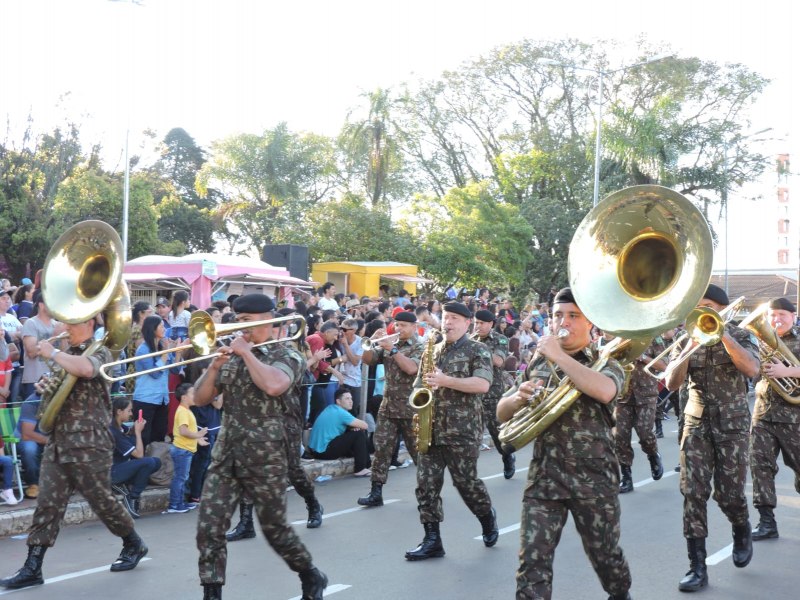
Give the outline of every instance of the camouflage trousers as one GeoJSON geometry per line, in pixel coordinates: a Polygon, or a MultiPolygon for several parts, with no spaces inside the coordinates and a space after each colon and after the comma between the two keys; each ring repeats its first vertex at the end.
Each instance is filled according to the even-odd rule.
{"type": "Polygon", "coordinates": [[[775,422],[760,420],[755,422],[752,428],[750,440],[750,466],[753,485],[753,503],[757,508],[762,506],[774,508],[777,504],[775,485],[775,477],[778,471],[777,457],[780,451],[783,457],[784,464],[796,473],[800,473],[800,423],[775,422]]]}
{"type": "Polygon", "coordinates": [[[373,436],[375,451],[371,468],[372,472],[371,482],[386,484],[388,471],[399,434],[401,433],[405,441],[406,447],[414,462],[418,464],[418,456],[416,448],[416,436],[413,429],[412,418],[395,418],[380,416],[373,436]]]}
{"type": "Polygon", "coordinates": [[[640,401],[632,399],[629,403],[616,403],[615,414],[616,425],[613,432],[617,457],[621,465],[628,466],[632,465],[634,453],[631,445],[632,429],[636,431],[642,451],[648,456],[658,452],[657,442],[654,431],[655,413],[657,396],[640,401]]]}
{"type": "Polygon", "coordinates": [[[520,563],[516,575],[517,589],[516,600],[548,600],[552,597],[553,558],[569,513],[571,513],[585,551],[605,591],[611,595],[623,595],[631,586],[631,576],[628,564],[619,545],[620,531],[620,507],[617,495],[606,497],[582,499],[547,500],[529,497],[526,493],[523,502],[521,521],[521,536],[520,563]]]}
{"type": "Polygon", "coordinates": [[[267,442],[265,452],[247,465],[235,465],[232,459],[212,463],[208,470],[204,486],[203,501],[200,505],[196,539],[199,552],[199,572],[201,583],[217,583],[224,584],[227,559],[226,534],[230,526],[231,517],[242,494],[252,501],[263,533],[268,543],[281,557],[293,571],[298,572],[312,568],[312,557],[287,521],[286,512],[286,489],[287,467],[284,443],[267,442]]]}
{"type": "Polygon", "coordinates": [[[712,420],[685,415],[685,422],[680,451],[680,490],[684,497],[683,518],[684,538],[706,538],[708,534],[707,519],[707,502],[712,493],[712,478],[713,482],[713,497],[732,525],[744,525],[749,517],[745,489],[748,453],[748,431],[740,428],[723,431],[718,424],[712,424],[712,420]]]}
{"type": "Polygon", "coordinates": [[[302,466],[300,452],[302,441],[302,430],[287,426],[286,430],[287,458],[287,476],[290,483],[301,497],[307,501],[312,499],[315,494],[314,484],[308,476],[302,466]]]}
{"type": "Polygon", "coordinates": [[[501,455],[505,454],[502,449],[502,445],[499,439],[499,425],[496,412],[499,398],[484,398],[482,400],[484,424],[488,430],[496,448],[501,455]]]}
{"type": "Polygon", "coordinates": [[[65,513],[70,497],[76,490],[85,497],[91,508],[114,536],[125,537],[134,530],[134,522],[127,511],[112,493],[110,471],[112,459],[110,453],[107,460],[97,460],[90,462],[57,463],[53,458],[53,448],[48,445],[43,456],[40,474],[40,490],[27,543],[28,546],[53,546],[59,532],[60,524],[65,513]]]}
{"type": "Polygon", "coordinates": [[[420,454],[418,459],[416,496],[421,523],[442,522],[444,517],[440,492],[443,486],[445,467],[449,470],[453,483],[470,511],[477,516],[487,515],[492,508],[491,500],[485,485],[477,475],[477,465],[480,449],[476,444],[464,445],[431,445],[427,453],[420,454]]]}

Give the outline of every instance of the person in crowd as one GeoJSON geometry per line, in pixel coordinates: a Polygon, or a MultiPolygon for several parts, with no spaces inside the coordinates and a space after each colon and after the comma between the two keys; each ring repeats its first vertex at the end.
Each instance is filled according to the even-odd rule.
{"type": "Polygon", "coordinates": [[[338,368],[346,359],[337,352],[336,344],[339,334],[339,327],[337,323],[329,321],[322,324],[318,332],[305,338],[313,354],[324,348],[330,351],[329,357],[318,362],[313,372],[316,382],[312,389],[310,415],[310,422],[314,422],[325,407],[333,404],[333,397],[340,384],[344,382],[344,377],[338,368]],[[327,401],[330,396],[331,402],[327,401]]]}
{"type": "Polygon", "coordinates": [[[0,325],[0,405],[4,405],[9,402],[9,398],[11,394],[11,385],[14,368],[13,364],[19,357],[19,351],[14,343],[12,343],[11,338],[7,332],[0,325]]]}
{"type": "Polygon", "coordinates": [[[320,297],[318,303],[319,310],[332,310],[336,311],[339,309],[339,305],[336,301],[334,297],[336,294],[336,286],[331,282],[326,282],[320,289],[320,297]]]}
{"type": "Polygon", "coordinates": [[[32,316],[34,308],[33,295],[35,290],[32,283],[28,283],[23,285],[17,289],[14,295],[14,302],[12,309],[20,321],[24,325],[25,321],[32,316]]]}
{"type": "Polygon", "coordinates": [[[181,384],[176,389],[175,393],[180,403],[175,414],[170,453],[174,468],[173,476],[170,488],[169,503],[165,513],[184,513],[197,508],[197,503],[186,503],[185,498],[185,487],[188,480],[192,459],[198,447],[208,445],[207,435],[207,428],[198,429],[197,422],[190,408],[194,405],[194,387],[190,384],[181,384]]]}
{"type": "MultiPolygon", "coordinates": [[[[685,344],[674,349],[666,372],[667,389],[676,390],[687,380],[689,396],[685,410],[680,455],[680,489],[684,497],[683,516],[683,531],[687,544],[690,568],[678,586],[681,591],[696,591],[708,584],[705,541],[708,534],[707,501],[712,493],[712,479],[714,483],[714,498],[732,525],[733,541],[732,559],[736,567],[743,568],[751,561],[753,549],[747,502],[745,494],[749,424],[749,410],[746,394],[746,377],[756,377],[759,371],[758,350],[749,333],[729,323],[725,327],[721,343],[700,349],[687,360],[681,360],[698,344],[689,338],[685,344]]],[[[698,306],[720,311],[730,303],[725,291],[710,283],[698,306]]]]}
{"type": "MultiPolygon", "coordinates": [[[[125,353],[125,357],[133,357],[142,341],[142,325],[145,319],[154,314],[154,310],[150,303],[145,301],[137,301],[132,308],[132,314],[131,333],[126,346],[125,353]]],[[[125,393],[132,394],[135,389],[135,376],[125,380],[125,393]]],[[[134,375],[137,366],[132,362],[127,364],[127,375],[134,375]]]]}
{"type": "Polygon", "coordinates": [[[14,496],[13,483],[14,472],[13,461],[11,457],[5,455],[3,442],[0,438],[0,467],[3,473],[3,481],[0,493],[0,498],[4,501],[6,505],[12,506],[17,504],[21,501],[14,496]]]}
{"type": "Polygon", "coordinates": [[[552,594],[553,557],[569,512],[572,516],[586,552],[604,589],[612,600],[630,599],[631,573],[620,544],[619,467],[613,450],[612,417],[608,406],[623,389],[625,374],[619,363],[611,358],[599,372],[591,368],[597,357],[591,342],[591,324],[578,306],[569,288],[563,288],[555,297],[554,310],[555,330],[564,329],[569,333],[566,337],[544,336],[539,340],[538,355],[528,367],[519,384],[498,402],[497,415],[500,422],[506,422],[546,387],[552,376],[550,365],[554,367],[559,375],[568,377],[581,394],[568,410],[535,440],[523,502],[520,559],[516,577],[518,598],[550,598],[552,594]]]}
{"type": "Polygon", "coordinates": [[[483,431],[481,396],[490,390],[493,376],[491,353],[485,345],[469,339],[467,334],[473,315],[463,303],[449,302],[443,307],[444,313],[442,328],[444,339],[435,346],[433,358],[435,369],[431,372],[425,372],[423,359],[413,388],[426,386],[434,392],[434,403],[431,442],[428,452],[419,454],[418,459],[416,498],[418,503],[419,517],[425,531],[424,539],[415,549],[406,552],[405,559],[413,561],[445,556],[439,524],[444,518],[441,497],[445,467],[449,471],[454,484],[465,503],[481,524],[483,541],[486,547],[495,546],[499,536],[495,511],[485,485],[477,475],[477,466],[483,431]]]}
{"type": "Polygon", "coordinates": [[[173,294],[171,308],[167,318],[169,323],[170,331],[168,337],[173,340],[183,340],[188,337],[189,325],[191,314],[188,309],[190,304],[188,291],[180,290],[173,294]]]}
{"type": "MultiPolygon", "coordinates": [[[[189,408],[194,415],[197,423],[197,427],[207,431],[206,438],[209,444],[199,445],[192,459],[189,475],[189,504],[199,504],[208,466],[211,460],[211,456],[221,425],[221,411],[223,404],[222,396],[218,396],[209,404],[202,406],[193,405],[189,408]]],[[[200,377],[201,373],[197,377],[185,383],[192,385],[200,377]]],[[[203,363],[206,361],[199,361],[193,364],[203,363]]]]}
{"type": "Polygon", "coordinates": [[[34,392],[34,385],[42,375],[48,372],[49,368],[44,360],[37,354],[37,345],[39,341],[45,340],[64,331],[64,326],[57,323],[51,316],[44,302],[41,290],[36,290],[33,296],[33,304],[34,308],[22,328],[22,341],[25,354],[25,367],[23,371],[21,383],[21,396],[24,400],[34,392]]]}
{"type": "Polygon", "coordinates": [[[166,329],[169,330],[170,326],[169,318],[171,305],[168,299],[164,297],[158,297],[155,309],[156,314],[161,318],[163,322],[166,329]]]}
{"type": "Polygon", "coordinates": [[[140,517],[140,498],[149,481],[150,476],[161,468],[161,462],[158,457],[145,457],[142,435],[145,424],[144,418],[133,420],[132,402],[125,396],[114,397],[112,404],[113,418],[109,425],[109,429],[114,439],[114,451],[111,472],[111,489],[121,495],[124,504],[131,516],[135,519],[140,517]],[[132,423],[129,429],[126,424],[132,423]]]}
{"type": "Polygon", "coordinates": [[[361,405],[361,387],[362,379],[361,370],[363,349],[362,344],[362,339],[358,334],[358,321],[354,319],[345,319],[340,326],[339,346],[341,350],[341,356],[343,360],[340,370],[343,376],[342,387],[350,392],[353,400],[353,415],[359,414],[361,405]]]}
{"type": "Polygon", "coordinates": [[[37,415],[40,404],[42,387],[48,378],[44,377],[36,384],[34,393],[25,399],[20,409],[20,414],[17,425],[19,431],[17,436],[20,440],[17,444],[17,449],[24,471],[23,477],[26,485],[25,492],[25,498],[36,499],[39,494],[39,482],[41,465],[44,449],[48,441],[48,436],[41,432],[37,415]]]}
{"type": "MultiPolygon", "coordinates": [[[[800,405],[791,403],[774,390],[769,381],[784,378],[800,378],[800,367],[788,365],[774,358],[761,364],[762,376],[756,387],[756,402],[753,415],[750,443],[750,466],[753,484],[753,503],[760,515],[759,522],[752,534],[753,541],[778,538],[779,534],[774,514],[777,501],[775,486],[775,476],[778,471],[777,458],[779,451],[783,458],[784,464],[795,472],[795,488],[800,494],[800,405]]],[[[767,316],[770,325],[795,358],[800,357],[800,330],[795,326],[796,308],[787,298],[775,298],[770,301],[767,316]]]]}
{"type": "Polygon", "coordinates": [[[4,290],[0,290],[0,326],[8,335],[10,340],[16,347],[19,351],[16,357],[12,362],[13,370],[10,383],[9,394],[6,399],[7,403],[11,403],[16,402],[20,394],[20,390],[24,365],[22,338],[22,325],[10,309],[12,304],[11,293],[8,289],[4,290]]]}
{"type": "Polygon", "coordinates": [[[231,312],[231,308],[230,304],[226,301],[222,300],[219,300],[212,302],[212,305],[219,310],[221,314],[226,314],[231,312]]]}
{"type": "MultiPolygon", "coordinates": [[[[208,404],[222,392],[224,399],[223,424],[208,471],[205,489],[208,493],[199,506],[197,544],[200,554],[199,569],[206,600],[220,600],[227,558],[225,535],[237,500],[243,493],[253,501],[265,538],[292,570],[299,574],[304,598],[321,600],[328,580],[313,564],[311,556],[287,522],[285,489],[287,473],[285,426],[286,396],[301,380],[306,364],[301,354],[284,345],[275,344],[253,347],[272,338],[272,326],[262,325],[243,330],[243,335],[234,339],[228,347],[224,347],[195,385],[195,403],[200,406],[208,404]]],[[[271,299],[262,294],[247,294],[236,299],[232,307],[239,323],[272,319],[275,308],[271,299]]]]}
{"type": "Polygon", "coordinates": [[[53,364],[53,369],[61,369],[76,377],[76,381],[57,416],[43,456],[40,479],[41,487],[27,540],[28,556],[22,568],[13,575],[0,581],[0,586],[13,589],[43,584],[42,565],[46,549],[54,544],[70,497],[75,490],[79,491],[111,533],[123,539],[123,549],[118,559],[111,565],[111,572],[132,570],[147,553],[148,549],[136,532],[132,518],[112,494],[110,476],[112,457],[110,435],[106,428],[111,419],[108,386],[99,373],[101,366],[111,362],[111,352],[101,344],[92,354],[85,354],[86,345],[93,341],[95,321],[93,317],[83,322],[65,326],[69,336],[69,349],[62,352],[46,341],[39,342],[38,353],[53,364]]]}
{"type": "Polygon", "coordinates": [[[205,312],[210,316],[213,323],[217,324],[221,324],[222,312],[216,306],[212,305],[205,309],[204,313],[205,312]]]}
{"type": "Polygon", "coordinates": [[[371,474],[370,468],[371,461],[369,457],[367,433],[368,426],[366,422],[356,418],[351,413],[353,405],[351,393],[342,387],[335,392],[335,404],[327,407],[320,414],[313,425],[309,441],[309,446],[313,457],[325,460],[333,460],[345,457],[354,457],[354,477],[365,477],[371,474]]]}

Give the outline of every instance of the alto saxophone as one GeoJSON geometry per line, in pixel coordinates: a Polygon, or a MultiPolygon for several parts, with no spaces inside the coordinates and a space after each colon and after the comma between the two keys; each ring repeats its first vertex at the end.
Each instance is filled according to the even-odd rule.
{"type": "Polygon", "coordinates": [[[417,440],[417,451],[422,454],[427,453],[432,440],[432,434],[434,399],[434,392],[425,382],[425,376],[435,371],[434,355],[434,349],[436,342],[435,336],[431,334],[426,344],[421,361],[421,369],[420,376],[423,387],[414,389],[409,398],[409,404],[416,412],[413,418],[413,425],[417,440]]]}

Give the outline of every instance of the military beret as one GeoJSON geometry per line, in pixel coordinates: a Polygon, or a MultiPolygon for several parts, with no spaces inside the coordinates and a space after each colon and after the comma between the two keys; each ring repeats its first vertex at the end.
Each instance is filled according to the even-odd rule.
{"type": "Polygon", "coordinates": [[[730,302],[728,296],[724,290],[718,286],[714,284],[709,284],[703,298],[711,300],[716,303],[720,305],[727,306],[730,302]]]}
{"type": "Polygon", "coordinates": [[[490,322],[495,323],[495,315],[491,311],[484,309],[480,309],[475,314],[475,319],[484,322],[490,322]]]}
{"type": "Polygon", "coordinates": [[[782,297],[780,298],[776,298],[771,300],[769,304],[769,308],[775,310],[784,310],[792,313],[796,313],[796,307],[787,299],[782,297]]]}
{"type": "Polygon", "coordinates": [[[443,305],[442,310],[446,312],[450,312],[464,317],[470,319],[473,315],[469,310],[463,303],[455,301],[451,301],[443,305]]]}
{"type": "Polygon", "coordinates": [[[395,321],[402,322],[414,323],[418,321],[417,320],[415,313],[407,311],[403,311],[398,313],[395,317],[395,321]]]}
{"type": "Polygon", "coordinates": [[[296,312],[295,309],[287,307],[282,307],[284,308],[280,308],[277,312],[280,316],[288,316],[293,314],[296,312]]]}
{"type": "Polygon", "coordinates": [[[258,314],[273,312],[275,308],[274,302],[267,295],[256,293],[243,295],[236,298],[233,303],[232,310],[237,314],[241,313],[258,314]]]}
{"type": "Polygon", "coordinates": [[[568,303],[577,304],[570,287],[565,287],[558,291],[553,300],[553,304],[568,303]]]}

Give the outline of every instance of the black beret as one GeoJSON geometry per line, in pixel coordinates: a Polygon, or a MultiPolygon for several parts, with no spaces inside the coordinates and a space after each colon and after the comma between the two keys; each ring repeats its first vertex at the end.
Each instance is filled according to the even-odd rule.
{"type": "Polygon", "coordinates": [[[484,309],[480,309],[475,314],[475,319],[484,322],[490,322],[495,323],[495,315],[491,311],[484,309]]]}
{"type": "Polygon", "coordinates": [[[558,291],[553,300],[553,304],[568,303],[577,304],[570,287],[565,287],[558,291]]]}
{"type": "Polygon", "coordinates": [[[239,296],[235,299],[232,306],[232,310],[237,314],[241,313],[258,314],[273,312],[275,308],[274,302],[267,295],[256,293],[239,296]]]}
{"type": "Polygon", "coordinates": [[[709,284],[703,298],[713,301],[720,305],[727,306],[730,302],[728,297],[726,293],[723,289],[718,286],[714,284],[709,284]]]}
{"type": "Polygon", "coordinates": [[[284,308],[280,308],[277,312],[280,316],[288,316],[293,314],[296,312],[294,308],[282,307],[284,308]]]}
{"type": "Polygon", "coordinates": [[[417,319],[415,313],[407,311],[402,311],[397,314],[394,318],[395,321],[401,322],[416,323],[417,319]]]}
{"type": "Polygon", "coordinates": [[[473,316],[469,310],[463,303],[455,301],[451,301],[443,305],[442,310],[446,312],[454,313],[469,319],[473,316]]]}
{"type": "Polygon", "coordinates": [[[769,308],[775,310],[784,310],[792,313],[796,313],[796,307],[787,299],[782,297],[780,298],[776,298],[770,301],[769,308]]]}

